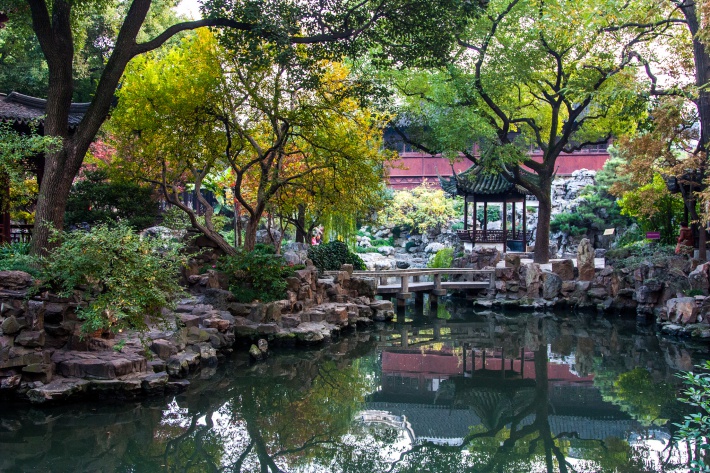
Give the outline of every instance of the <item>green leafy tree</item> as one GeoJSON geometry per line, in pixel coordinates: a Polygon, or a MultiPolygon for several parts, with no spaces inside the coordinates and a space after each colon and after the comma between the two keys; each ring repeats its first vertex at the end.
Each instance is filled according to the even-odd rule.
{"type": "Polygon", "coordinates": [[[101,0],[66,1],[62,0],[1,0],[0,10],[8,13],[8,23],[20,22],[31,25],[47,64],[47,116],[44,130],[46,135],[64,139],[61,148],[47,155],[45,172],[37,202],[37,221],[32,241],[33,252],[40,253],[46,251],[50,227],[62,228],[66,204],[72,183],[80,169],[86,152],[109,113],[124,70],[133,58],[158,48],[180,32],[208,26],[230,29],[230,41],[236,49],[255,50],[267,43],[282,46],[297,44],[313,45],[308,56],[315,59],[327,56],[341,58],[345,51],[356,52],[370,49],[376,45],[382,45],[380,55],[386,58],[397,52],[403,60],[422,62],[422,58],[438,58],[446,55],[450,48],[452,35],[467,17],[478,12],[478,4],[442,1],[433,3],[420,0],[370,0],[363,2],[337,0],[326,7],[319,1],[309,0],[295,4],[287,0],[271,0],[259,2],[238,2],[215,0],[205,2],[206,19],[175,23],[145,40],[140,38],[154,0],[132,0],[114,29],[105,39],[110,46],[104,54],[104,66],[94,86],[90,107],[70,137],[68,127],[70,108],[75,89],[75,71],[82,49],[78,44],[77,20],[109,3],[101,0]],[[403,55],[400,45],[405,42],[418,47],[408,48],[403,55]]]}
{"type": "Polygon", "coordinates": [[[454,200],[447,198],[443,190],[434,188],[425,183],[411,190],[401,191],[395,191],[391,200],[381,214],[381,220],[389,226],[405,226],[418,233],[423,233],[430,229],[441,227],[447,223],[457,215],[454,209],[454,200]]]}
{"type": "Polygon", "coordinates": [[[683,197],[672,194],[668,191],[665,180],[657,173],[653,178],[651,183],[641,186],[636,189],[625,192],[618,202],[622,214],[636,219],[643,234],[649,231],[661,231],[661,241],[666,244],[674,244],[676,241],[678,229],[683,218],[683,197]]]}
{"type": "Polygon", "coordinates": [[[72,189],[67,206],[66,224],[71,226],[86,223],[93,225],[99,223],[122,222],[138,230],[148,227],[154,224],[158,216],[158,203],[153,197],[153,189],[130,182],[116,182],[108,180],[108,174],[104,171],[84,171],[83,179],[76,182],[72,189]]]}
{"type": "Polygon", "coordinates": [[[650,2],[608,2],[516,0],[490,1],[486,14],[474,20],[459,36],[460,54],[443,70],[415,72],[395,76],[394,81],[400,93],[407,101],[402,110],[412,125],[402,132],[405,137],[412,129],[415,138],[410,140],[426,152],[441,152],[452,157],[464,156],[494,172],[502,172],[512,181],[530,191],[539,201],[535,251],[535,262],[548,262],[551,209],[551,185],[556,173],[556,162],[561,153],[570,153],[633,131],[638,117],[645,110],[632,66],[637,63],[634,47],[662,33],[643,29],[631,29],[623,34],[609,30],[623,21],[641,20],[656,7],[650,2]],[[539,148],[542,160],[532,159],[528,152],[533,148],[539,148]]]}

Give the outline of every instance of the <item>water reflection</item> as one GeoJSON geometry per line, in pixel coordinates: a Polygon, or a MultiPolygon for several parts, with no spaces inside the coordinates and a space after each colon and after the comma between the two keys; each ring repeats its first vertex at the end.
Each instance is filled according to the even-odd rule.
{"type": "Polygon", "coordinates": [[[239,356],[208,380],[195,380],[191,391],[174,399],[135,404],[0,409],[0,471],[65,471],[358,472],[628,472],[687,471],[687,461],[700,455],[700,450],[672,442],[673,426],[682,416],[682,406],[674,398],[678,386],[673,372],[689,368],[705,356],[705,351],[658,339],[650,329],[592,316],[542,316],[533,314],[508,317],[493,313],[473,313],[453,310],[448,321],[434,318],[415,324],[411,321],[349,336],[323,349],[282,354],[252,367],[239,356]]]}

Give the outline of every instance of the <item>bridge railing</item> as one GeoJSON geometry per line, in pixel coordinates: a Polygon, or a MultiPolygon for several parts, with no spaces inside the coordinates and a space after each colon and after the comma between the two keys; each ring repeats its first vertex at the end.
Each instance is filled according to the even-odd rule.
{"type": "Polygon", "coordinates": [[[400,278],[401,292],[408,293],[410,278],[415,282],[420,282],[421,277],[432,277],[434,284],[434,290],[442,290],[442,275],[463,275],[467,281],[472,281],[473,275],[480,275],[488,278],[489,284],[489,288],[493,289],[495,286],[495,269],[446,268],[421,268],[417,269],[390,270],[372,271],[354,271],[352,276],[363,277],[378,278],[381,285],[386,285],[389,278],[400,278]]]}

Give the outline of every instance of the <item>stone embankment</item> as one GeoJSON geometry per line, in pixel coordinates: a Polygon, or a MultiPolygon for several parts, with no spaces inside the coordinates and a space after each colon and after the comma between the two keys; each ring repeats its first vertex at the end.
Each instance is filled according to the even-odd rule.
{"type": "Polygon", "coordinates": [[[166,326],[154,327],[141,337],[134,333],[119,333],[106,338],[89,336],[83,333],[75,310],[83,304],[80,296],[70,301],[48,293],[30,296],[34,282],[29,274],[17,271],[0,272],[0,397],[26,399],[37,404],[81,396],[131,398],[185,389],[189,383],[188,378],[200,372],[207,373],[236,347],[250,347],[254,358],[264,358],[270,344],[314,344],[329,340],[348,328],[393,318],[394,314],[391,302],[374,300],[372,280],[351,277],[352,267],[346,267],[333,278],[320,278],[312,265],[288,279],[288,299],[279,302],[243,304],[236,302],[232,294],[220,287],[220,277],[213,273],[190,278],[193,287],[201,289],[201,294],[180,301],[173,310],[165,313],[166,326]]]}
{"type": "Polygon", "coordinates": [[[700,338],[710,338],[710,263],[700,264],[683,256],[677,256],[641,258],[632,265],[627,262],[614,267],[615,262],[608,260],[604,268],[595,268],[593,251],[589,240],[581,240],[576,259],[553,260],[548,270],[535,263],[522,264],[519,255],[509,253],[503,257],[504,267],[497,267],[500,260],[497,250],[479,249],[453,262],[455,267],[484,268],[496,268],[496,289],[476,299],[474,304],[480,307],[517,308],[526,310],[533,309],[594,309],[611,313],[629,314],[648,319],[655,319],[662,333],[700,338]]]}

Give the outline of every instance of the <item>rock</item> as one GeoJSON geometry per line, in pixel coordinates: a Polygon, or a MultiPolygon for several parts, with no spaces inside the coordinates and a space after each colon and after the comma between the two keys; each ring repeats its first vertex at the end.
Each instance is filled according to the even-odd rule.
{"type": "Polygon", "coordinates": [[[264,353],[254,344],[252,344],[249,350],[249,354],[251,358],[257,361],[261,361],[264,357],[264,353]]]}
{"type": "Polygon", "coordinates": [[[394,254],[396,249],[391,246],[381,246],[377,248],[377,251],[382,255],[386,256],[390,256],[394,254]]]}
{"type": "Polygon", "coordinates": [[[150,373],[142,378],[141,383],[141,387],[144,392],[149,395],[153,395],[162,394],[164,391],[169,379],[168,373],[164,371],[160,372],[150,373]]]}
{"type": "Polygon", "coordinates": [[[208,270],[206,274],[207,278],[206,287],[212,289],[216,289],[227,290],[229,286],[228,281],[228,277],[225,273],[218,271],[212,270],[208,270]]]}
{"type": "Polygon", "coordinates": [[[506,253],[504,257],[504,263],[506,268],[513,268],[517,272],[520,266],[520,255],[516,254],[508,253],[506,253]]]}
{"type": "Polygon", "coordinates": [[[710,268],[710,263],[706,263],[696,267],[688,276],[689,281],[691,290],[701,291],[703,295],[708,295],[709,283],[708,272],[710,268]]]}
{"type": "Polygon", "coordinates": [[[558,296],[562,288],[562,280],[560,276],[552,272],[544,272],[542,277],[543,279],[543,298],[548,300],[553,299],[558,296]]]}
{"type": "Polygon", "coordinates": [[[257,343],[257,345],[260,351],[265,354],[268,352],[268,344],[267,340],[263,339],[259,339],[257,343]]]}
{"type": "Polygon", "coordinates": [[[575,279],[574,272],[574,262],[570,259],[566,259],[564,260],[555,260],[551,262],[552,272],[559,276],[562,281],[569,281],[575,279]]]}
{"type": "Polygon", "coordinates": [[[190,314],[180,314],[179,316],[180,320],[185,327],[190,328],[194,328],[199,327],[202,320],[201,316],[190,314]]]}
{"type": "Polygon", "coordinates": [[[90,384],[89,380],[76,379],[58,378],[49,383],[29,390],[27,394],[28,399],[33,403],[38,404],[44,403],[50,401],[62,400],[83,392],[87,391],[90,384]]]}
{"type": "Polygon", "coordinates": [[[425,247],[424,251],[427,253],[434,254],[443,249],[447,247],[446,246],[440,243],[432,242],[434,243],[430,243],[425,247]]]}
{"type": "Polygon", "coordinates": [[[584,237],[579,243],[577,251],[577,268],[579,272],[579,281],[589,281],[593,280],[595,275],[594,252],[590,240],[584,237]]]}
{"type": "Polygon", "coordinates": [[[649,287],[648,285],[641,285],[635,292],[635,298],[638,303],[643,304],[655,304],[658,300],[660,295],[658,292],[653,290],[653,287],[649,287]]]}
{"type": "Polygon", "coordinates": [[[354,268],[352,264],[343,264],[341,267],[341,271],[345,271],[346,272],[351,276],[354,270],[354,268]]]}
{"type": "Polygon", "coordinates": [[[36,331],[23,330],[15,339],[15,343],[23,346],[30,347],[43,347],[45,343],[45,334],[44,330],[36,331]]]}
{"type": "Polygon", "coordinates": [[[204,342],[188,347],[195,353],[199,354],[200,360],[203,365],[214,366],[218,363],[217,353],[214,347],[209,343],[204,342]]]}
{"type": "Polygon", "coordinates": [[[170,376],[177,377],[184,377],[194,368],[198,366],[199,362],[199,354],[191,351],[185,351],[171,357],[167,361],[167,371],[170,376]]]}
{"type": "Polygon", "coordinates": [[[150,346],[150,350],[154,352],[158,357],[163,360],[167,360],[178,352],[177,347],[171,343],[167,340],[163,339],[156,339],[150,346]]]}
{"type": "Polygon", "coordinates": [[[406,269],[410,267],[410,263],[406,261],[402,260],[396,260],[396,262],[395,264],[397,269],[406,269]]]}
{"type": "Polygon", "coordinates": [[[55,352],[52,359],[57,365],[57,372],[65,377],[101,379],[112,379],[132,373],[145,372],[147,368],[146,359],[138,355],[110,352],[94,354],[83,352],[55,352]]]}
{"type": "Polygon", "coordinates": [[[694,297],[683,297],[670,299],[666,303],[666,311],[668,320],[674,323],[679,323],[685,325],[695,323],[699,310],[696,304],[694,297]]]}
{"type": "Polygon", "coordinates": [[[10,316],[3,321],[0,325],[0,329],[2,330],[4,334],[11,335],[19,332],[22,327],[15,316],[10,316]]]}
{"type": "Polygon", "coordinates": [[[20,290],[32,287],[33,279],[31,275],[22,271],[0,271],[0,289],[16,290],[20,290]]]}
{"type": "Polygon", "coordinates": [[[303,264],[303,260],[302,259],[297,252],[289,250],[283,252],[282,256],[287,265],[291,266],[303,264]]]}
{"type": "Polygon", "coordinates": [[[391,301],[381,300],[376,300],[369,304],[369,307],[373,315],[373,319],[377,321],[381,321],[390,320],[394,318],[394,307],[391,301]]]}
{"type": "Polygon", "coordinates": [[[540,265],[536,263],[529,263],[525,265],[525,282],[527,290],[527,296],[534,299],[539,297],[541,273],[540,265]]]}

